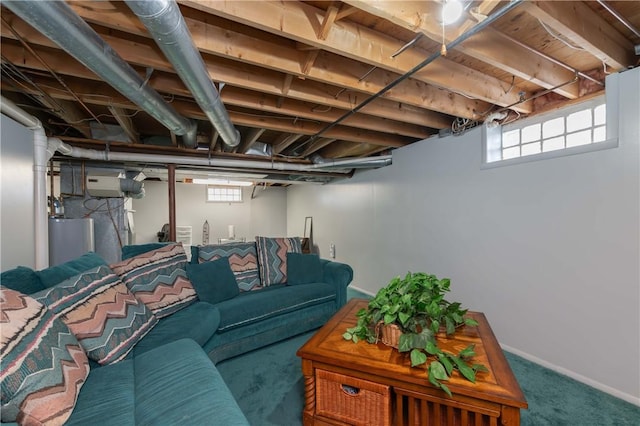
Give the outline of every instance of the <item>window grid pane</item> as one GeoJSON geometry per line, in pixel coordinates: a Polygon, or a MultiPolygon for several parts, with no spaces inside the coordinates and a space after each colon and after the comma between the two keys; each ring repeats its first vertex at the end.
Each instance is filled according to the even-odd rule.
{"type": "Polygon", "coordinates": [[[229,187],[208,185],[207,188],[207,202],[242,202],[242,187],[229,187]]]}
{"type": "MultiPolygon", "coordinates": [[[[601,104],[570,113],[559,117],[554,117],[542,122],[526,125],[520,128],[510,128],[502,132],[502,160],[504,160],[585,145],[606,141],[606,104],[601,104]]],[[[492,161],[500,161],[498,158],[492,161]]]]}
{"type": "Polygon", "coordinates": [[[567,147],[571,147],[590,144],[592,142],[591,138],[592,132],[589,128],[589,130],[585,130],[567,135],[566,144],[567,147]]]}
{"type": "Polygon", "coordinates": [[[539,123],[532,125],[522,128],[522,144],[535,141],[539,141],[541,137],[541,126],[539,123]]]}
{"type": "Polygon", "coordinates": [[[588,109],[569,114],[567,117],[567,132],[572,132],[592,127],[592,109],[588,109]]]}

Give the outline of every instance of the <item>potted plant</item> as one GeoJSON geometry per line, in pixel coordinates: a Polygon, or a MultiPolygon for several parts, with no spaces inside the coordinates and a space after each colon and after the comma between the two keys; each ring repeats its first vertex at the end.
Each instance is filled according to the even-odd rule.
{"type": "Polygon", "coordinates": [[[385,327],[395,327],[397,340],[387,341],[383,338],[383,343],[396,347],[400,352],[409,352],[412,368],[427,364],[428,381],[451,396],[451,392],[444,382],[448,380],[455,369],[469,381],[474,382],[477,371],[487,371],[483,365],[470,363],[475,354],[473,344],[457,353],[442,350],[438,346],[436,335],[440,333],[453,334],[459,326],[476,326],[478,322],[465,316],[467,309],[462,309],[461,304],[447,301],[443,296],[451,290],[449,278],[439,279],[434,275],[422,272],[414,273],[408,272],[404,278],[398,277],[394,278],[369,301],[368,306],[357,313],[357,325],[347,329],[342,338],[356,342],[364,339],[369,343],[377,343],[385,327]]]}

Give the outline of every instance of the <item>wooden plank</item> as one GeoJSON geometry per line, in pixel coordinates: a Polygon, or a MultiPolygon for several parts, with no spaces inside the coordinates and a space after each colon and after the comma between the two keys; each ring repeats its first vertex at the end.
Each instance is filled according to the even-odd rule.
{"type": "Polygon", "coordinates": [[[318,36],[319,39],[324,40],[326,37],[331,27],[335,21],[337,17],[339,11],[339,7],[332,3],[328,8],[325,14],[318,36]]]}
{"type": "Polygon", "coordinates": [[[303,152],[299,155],[302,157],[306,157],[329,145],[337,139],[327,138],[318,138],[317,140],[307,145],[303,152]]]}
{"type": "Polygon", "coordinates": [[[274,154],[279,154],[282,152],[297,140],[303,136],[302,134],[281,134],[272,145],[272,150],[274,154]]]}
{"type": "Polygon", "coordinates": [[[108,109],[125,132],[132,143],[140,143],[139,136],[138,132],[137,132],[129,114],[125,109],[110,105],[109,104],[108,109]]]}
{"type": "MultiPolygon", "coordinates": [[[[211,25],[188,17],[184,19],[189,26],[195,45],[203,52],[279,71],[329,84],[370,94],[376,94],[399,75],[381,71],[368,76],[364,82],[359,79],[372,67],[322,51],[316,61],[316,66],[309,69],[307,75],[302,74],[302,65],[306,57],[305,50],[319,49],[306,43],[299,42],[294,46],[290,47],[211,25]]],[[[402,83],[382,97],[386,99],[470,119],[479,118],[474,112],[489,110],[489,104],[448,92],[418,81],[412,80],[402,83]]],[[[89,21],[137,34],[138,27],[129,24],[125,16],[107,16],[89,11],[84,8],[75,8],[76,12],[89,21]]],[[[240,84],[230,74],[216,76],[229,84],[240,84]]],[[[217,66],[204,58],[212,70],[217,66]]],[[[246,84],[250,84],[254,79],[248,79],[246,84]]]]}
{"type": "Polygon", "coordinates": [[[301,67],[301,71],[304,76],[307,76],[312,68],[313,68],[314,63],[320,52],[319,49],[317,49],[309,51],[303,62],[301,67]]]}
{"type": "MultiPolygon", "coordinates": [[[[441,128],[448,125],[450,121],[444,114],[436,113],[409,105],[405,105],[384,99],[379,99],[361,110],[361,114],[401,121],[434,128],[441,128]]],[[[222,98],[226,96],[225,92],[238,83],[243,87],[265,93],[281,95],[281,87],[282,76],[277,73],[271,73],[264,71],[255,73],[245,67],[238,69],[229,68],[219,62],[214,66],[210,66],[210,75],[220,77],[226,81],[227,87],[221,93],[222,98]]],[[[287,94],[289,98],[299,99],[325,106],[345,110],[350,110],[358,99],[358,95],[350,92],[337,97],[327,92],[327,87],[316,83],[308,82],[304,84],[294,80],[287,94]]],[[[60,73],[95,80],[99,80],[97,76],[64,52],[33,47],[43,58],[60,73]]],[[[176,76],[168,78],[166,74],[154,73],[150,82],[155,89],[168,93],[190,96],[188,91],[176,76]]],[[[3,55],[9,60],[31,69],[45,70],[43,65],[30,56],[25,56],[21,48],[12,43],[3,42],[3,55]]],[[[129,54],[143,53],[133,51],[129,54]]]]}
{"type": "MultiPolygon", "coordinates": [[[[524,49],[512,40],[491,28],[487,28],[471,37],[455,48],[467,55],[506,71],[524,80],[533,82],[547,89],[554,87],[572,79],[574,73],[541,56],[531,55],[531,50],[524,49]]],[[[390,21],[412,31],[419,31],[440,44],[443,40],[442,27],[437,24],[438,19],[428,19],[439,14],[441,5],[435,2],[399,2],[379,1],[374,2],[355,0],[347,0],[347,3],[354,5],[374,15],[390,21]]],[[[574,99],[578,97],[578,84],[560,87],[557,92],[567,97],[574,99]]],[[[458,31],[454,34],[449,30],[445,33],[447,44],[462,33],[458,31]]],[[[495,7],[495,2],[483,6],[483,11],[490,7],[495,7]]],[[[513,87],[514,92],[523,91],[517,87],[513,87]]]]}
{"type": "Polygon", "coordinates": [[[575,1],[570,2],[562,1],[533,1],[524,3],[522,7],[530,14],[571,42],[577,44],[587,51],[618,71],[634,65],[635,60],[632,42],[628,40],[606,21],[583,2],[575,1]]]}
{"type": "MultiPolygon", "coordinates": [[[[405,73],[431,54],[419,48],[409,49],[395,59],[391,56],[405,43],[389,36],[351,22],[342,21],[340,26],[332,26],[325,40],[318,40],[315,32],[319,27],[323,16],[322,11],[302,2],[263,2],[253,3],[251,8],[241,7],[235,2],[201,0],[180,2],[196,9],[277,34],[283,34],[288,37],[340,55],[401,74],[405,73]]],[[[433,62],[423,71],[415,74],[412,78],[439,87],[450,88],[455,92],[478,99],[504,106],[518,102],[520,98],[517,93],[502,93],[499,80],[445,58],[439,58],[433,62]]],[[[531,112],[531,103],[517,105],[519,112],[531,112]]]]}
{"type": "MultiPolygon", "coordinates": [[[[270,130],[281,131],[292,133],[301,133],[307,135],[314,135],[325,127],[317,123],[301,120],[284,120],[280,117],[255,116],[254,114],[250,114],[229,110],[229,115],[232,121],[236,124],[251,127],[266,128],[270,130]]],[[[361,143],[368,143],[376,145],[391,147],[400,147],[408,145],[412,140],[405,138],[362,129],[356,129],[343,126],[337,126],[323,133],[324,137],[350,141],[361,143]]]]}
{"type": "MultiPolygon", "coordinates": [[[[315,121],[297,120],[291,118],[260,116],[234,111],[229,111],[229,115],[234,124],[290,133],[299,133],[305,135],[313,135],[321,131],[324,125],[315,121]]],[[[325,137],[389,147],[400,147],[410,144],[414,139],[363,129],[359,129],[343,126],[337,126],[324,133],[325,137]]],[[[101,95],[93,95],[80,88],[70,79],[67,84],[79,94],[82,101],[86,103],[106,106],[113,105],[126,109],[137,110],[137,106],[106,84],[94,82],[90,85],[101,95]]],[[[195,103],[175,100],[171,103],[175,110],[185,117],[203,120],[208,119],[195,103]]],[[[51,89],[49,94],[55,99],[65,99],[70,100],[74,98],[66,91],[51,89]]]]}
{"type": "MultiPolygon", "coordinates": [[[[498,31],[489,28],[476,34],[458,46],[457,50],[508,72],[515,76],[536,84],[546,89],[550,89],[563,84],[574,79],[576,73],[546,58],[533,49],[524,47],[498,31]]],[[[579,97],[579,86],[578,82],[560,87],[553,91],[572,100],[579,97]]],[[[511,90],[519,90],[515,87],[511,90]]]]}
{"type": "Polygon", "coordinates": [[[240,144],[234,149],[234,152],[244,153],[253,146],[253,145],[265,131],[267,129],[261,128],[254,128],[250,129],[242,135],[242,140],[240,144]]]}

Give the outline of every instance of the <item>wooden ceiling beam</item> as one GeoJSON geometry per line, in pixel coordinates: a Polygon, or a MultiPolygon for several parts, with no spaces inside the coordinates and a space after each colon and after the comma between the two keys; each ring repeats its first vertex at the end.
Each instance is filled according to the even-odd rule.
{"type": "MultiPolygon", "coordinates": [[[[265,128],[276,131],[281,131],[291,133],[300,133],[304,135],[314,135],[321,131],[324,126],[318,123],[305,120],[301,120],[283,119],[283,117],[258,116],[232,110],[229,110],[229,115],[232,121],[238,125],[250,127],[265,128]]],[[[355,129],[342,126],[337,126],[323,133],[324,137],[350,141],[360,143],[368,143],[376,145],[391,147],[404,147],[415,140],[405,138],[362,129],[355,129]]]]}
{"type": "MultiPolygon", "coordinates": [[[[401,55],[392,58],[393,53],[403,46],[403,42],[368,28],[346,21],[341,22],[340,26],[332,26],[324,40],[318,39],[314,30],[323,19],[322,11],[308,4],[300,2],[253,2],[251,8],[234,8],[233,3],[204,0],[193,1],[184,0],[179,2],[196,9],[276,34],[280,34],[298,41],[312,45],[324,50],[400,74],[404,74],[426,58],[432,53],[416,48],[407,50],[401,55]]],[[[437,87],[447,88],[470,97],[503,106],[510,105],[521,101],[517,90],[506,93],[501,89],[500,80],[445,58],[438,58],[422,70],[414,74],[412,78],[437,87]]],[[[530,113],[532,109],[532,102],[524,102],[513,107],[520,112],[530,113]]]]}
{"type": "MultiPolygon", "coordinates": [[[[319,123],[306,120],[297,120],[286,117],[249,114],[244,112],[229,110],[229,115],[232,121],[237,125],[290,133],[312,136],[321,131],[324,126],[319,123]]],[[[355,129],[343,126],[337,126],[324,133],[325,137],[361,143],[367,143],[389,147],[398,147],[405,146],[411,143],[412,139],[361,129],[355,129]]],[[[76,90],[81,100],[86,103],[107,106],[111,105],[130,110],[138,110],[137,106],[106,84],[93,82],[91,86],[101,95],[83,94],[82,88],[76,87],[72,81],[68,85],[76,90]]],[[[186,117],[202,120],[207,119],[196,103],[175,100],[171,103],[177,112],[186,117]]],[[[74,98],[66,91],[61,89],[49,88],[47,93],[55,99],[63,99],[70,100],[74,98]]],[[[17,90],[13,87],[8,87],[3,83],[2,90],[17,90]]]]}
{"type": "Polygon", "coordinates": [[[56,103],[50,103],[47,96],[45,97],[38,97],[39,101],[44,105],[52,109],[52,113],[63,120],[85,137],[91,137],[91,132],[88,126],[88,121],[94,119],[86,113],[86,111],[78,107],[76,102],[59,99],[53,101],[56,103]]]}
{"type": "MultiPolygon", "coordinates": [[[[220,97],[225,104],[255,109],[275,113],[330,123],[339,119],[347,111],[339,109],[327,108],[316,104],[262,94],[239,88],[227,87],[220,97]],[[278,102],[282,98],[282,102],[278,102]]],[[[427,127],[407,123],[403,123],[392,120],[373,117],[356,113],[344,120],[342,124],[346,126],[367,128],[373,130],[424,139],[432,135],[436,131],[429,131],[427,127]]],[[[445,126],[450,125],[446,122],[445,126]]]]}
{"type": "MultiPolygon", "coordinates": [[[[294,46],[289,47],[218,27],[186,17],[194,43],[202,52],[270,69],[371,95],[376,94],[399,75],[380,69],[363,80],[361,78],[371,67],[336,55],[318,51],[318,47],[305,43],[299,42],[294,46]],[[301,74],[309,49],[319,53],[315,60],[315,66],[309,69],[307,75],[301,74]]],[[[478,112],[487,111],[490,106],[487,102],[475,100],[437,88],[416,80],[402,82],[391,91],[384,94],[381,98],[434,111],[434,115],[444,113],[459,117],[474,119],[479,118],[478,112]]],[[[107,15],[76,7],[71,3],[77,13],[86,20],[123,31],[148,37],[146,33],[140,31],[138,26],[131,23],[127,16],[115,14],[107,15]]],[[[122,56],[134,46],[119,45],[117,41],[104,37],[122,56]]],[[[232,75],[218,74],[217,78],[229,84],[234,84],[233,77],[239,71],[231,71],[232,75]]],[[[260,78],[259,72],[244,80],[247,85],[260,78]]],[[[216,61],[207,62],[211,73],[217,68],[216,61]]],[[[379,99],[372,103],[380,103],[379,99]]],[[[243,85],[236,81],[236,85],[243,85]]]]}
{"type": "Polygon", "coordinates": [[[222,144],[218,142],[222,139],[219,138],[219,133],[214,127],[212,130],[210,141],[210,151],[215,151],[219,152],[222,151],[222,144]]]}
{"type": "Polygon", "coordinates": [[[562,1],[531,1],[524,3],[522,8],[552,30],[559,33],[559,37],[566,38],[570,42],[576,44],[613,68],[617,71],[624,69],[635,64],[633,44],[621,34],[611,25],[583,2],[579,1],[566,2],[562,1]]]}
{"type": "Polygon", "coordinates": [[[314,65],[314,63],[320,52],[319,48],[313,50],[309,51],[303,61],[301,68],[301,72],[304,77],[307,77],[314,65]]]}
{"type": "Polygon", "coordinates": [[[303,152],[299,155],[302,157],[307,157],[312,154],[329,145],[337,139],[329,138],[318,138],[317,140],[307,145],[303,152]]]}
{"type": "Polygon", "coordinates": [[[251,128],[242,135],[242,141],[235,151],[235,152],[244,153],[251,148],[260,137],[267,129],[261,128],[251,128]]]}
{"type": "Polygon", "coordinates": [[[276,139],[272,145],[272,150],[273,154],[279,154],[282,152],[299,139],[304,135],[300,134],[282,134],[276,139]]]}
{"type": "MultiPolygon", "coordinates": [[[[238,106],[325,122],[329,123],[338,119],[347,112],[348,104],[341,103],[342,108],[336,108],[319,103],[305,102],[285,97],[280,97],[227,85],[220,95],[224,104],[238,106]]],[[[423,139],[435,133],[429,127],[436,129],[450,126],[450,121],[443,115],[439,122],[421,125],[383,118],[386,111],[382,110],[375,116],[360,113],[356,113],[344,120],[343,125],[353,127],[362,127],[377,131],[423,139]]],[[[99,81],[98,77],[66,54],[38,48],[39,55],[55,66],[62,75],[99,81]]],[[[190,93],[177,76],[173,74],[157,72],[152,75],[149,83],[154,89],[162,93],[188,97],[190,93]]],[[[39,62],[24,56],[21,48],[11,43],[3,43],[3,55],[8,59],[14,61],[20,61],[22,66],[40,70],[44,70],[39,62]]],[[[409,117],[412,113],[409,106],[397,110],[389,111],[388,115],[404,118],[409,117]]],[[[332,103],[337,103],[336,99],[332,98],[332,103]]]]}
{"type": "Polygon", "coordinates": [[[339,11],[339,7],[333,3],[328,7],[323,19],[321,27],[318,33],[318,39],[324,40],[326,37],[331,27],[334,23],[336,21],[337,15],[339,11]]]}
{"type": "Polygon", "coordinates": [[[110,112],[125,132],[129,138],[132,143],[140,143],[139,136],[132,121],[129,113],[125,110],[121,108],[115,106],[109,105],[108,108],[110,112]]]}
{"type": "MultiPolygon", "coordinates": [[[[540,55],[531,55],[533,49],[523,49],[521,45],[497,31],[490,28],[486,28],[457,46],[456,50],[507,72],[526,81],[530,81],[544,88],[549,89],[573,80],[575,73],[540,55]]],[[[421,32],[434,41],[442,42],[442,29],[438,22],[437,13],[440,9],[440,4],[433,2],[403,2],[401,7],[395,2],[381,1],[375,2],[355,0],[346,0],[346,2],[365,10],[369,13],[387,20],[412,31],[421,32]]],[[[571,99],[577,98],[579,94],[579,84],[571,84],[557,88],[555,92],[571,99]]],[[[456,31],[455,37],[449,32],[445,33],[448,43],[461,34],[456,31]]],[[[496,6],[493,2],[486,7],[496,6]]]]}
{"type": "MultiPolygon", "coordinates": [[[[384,118],[435,128],[447,127],[451,121],[446,115],[428,111],[408,105],[399,104],[385,99],[380,99],[364,107],[359,114],[384,118]]],[[[276,73],[271,73],[264,71],[255,75],[245,67],[241,69],[229,69],[218,63],[210,73],[218,76],[222,75],[229,86],[220,93],[223,99],[227,90],[238,83],[248,89],[269,94],[282,95],[280,88],[282,76],[276,73]]],[[[327,107],[350,110],[358,99],[353,93],[348,92],[337,97],[326,92],[328,88],[319,84],[308,82],[304,84],[294,80],[286,96],[294,99],[300,99],[327,107]]],[[[90,79],[99,80],[97,76],[64,52],[59,50],[49,50],[34,46],[34,50],[51,66],[55,67],[59,73],[90,79]]],[[[24,67],[40,70],[45,70],[42,64],[29,55],[25,55],[23,50],[19,45],[3,41],[3,54],[7,59],[24,67]]],[[[189,95],[188,91],[177,77],[167,80],[165,87],[155,87],[168,93],[189,95]]],[[[165,78],[161,73],[154,73],[150,81],[159,81],[165,78]]],[[[129,51],[128,55],[143,54],[144,51],[129,51]]]]}

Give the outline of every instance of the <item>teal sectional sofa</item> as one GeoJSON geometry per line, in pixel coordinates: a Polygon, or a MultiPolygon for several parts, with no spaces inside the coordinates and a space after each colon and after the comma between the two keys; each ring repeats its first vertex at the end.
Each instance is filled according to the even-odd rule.
{"type": "MultiPolygon", "coordinates": [[[[263,258],[270,266],[260,269],[258,252],[262,247],[257,242],[238,245],[192,247],[191,262],[187,259],[182,246],[174,243],[127,246],[123,248],[123,261],[109,266],[96,253],[88,253],[67,263],[38,271],[23,267],[3,272],[0,281],[5,293],[13,289],[46,306],[47,315],[62,318],[88,355],[88,375],[78,387],[71,413],[64,420],[65,424],[161,425],[190,424],[248,425],[247,421],[215,367],[217,362],[321,326],[346,302],[346,289],[354,274],[349,265],[299,254],[299,247],[286,245],[272,252],[281,259],[263,258]],[[97,337],[77,332],[73,327],[82,322],[93,323],[108,304],[116,304],[124,314],[111,315],[109,321],[117,322],[107,339],[117,336],[123,321],[138,324],[137,331],[126,332],[118,343],[107,341],[96,344],[97,337]],[[273,266],[285,275],[265,285],[273,266]],[[119,293],[107,302],[99,299],[110,292],[119,293]],[[94,296],[98,307],[86,313],[94,296]],[[135,340],[127,351],[119,347],[135,340]],[[293,282],[282,281],[290,271],[293,282]],[[258,281],[252,272],[257,267],[258,281]],[[246,256],[236,256],[242,250],[246,256]]],[[[5,410],[16,409],[8,399],[13,396],[6,363],[3,369],[2,396],[3,424],[16,421],[5,417],[5,410]]],[[[8,298],[3,294],[3,310],[8,310],[8,298]]],[[[282,243],[284,239],[276,239],[275,244],[282,243]]],[[[80,361],[76,369],[83,370],[80,361]]]]}

